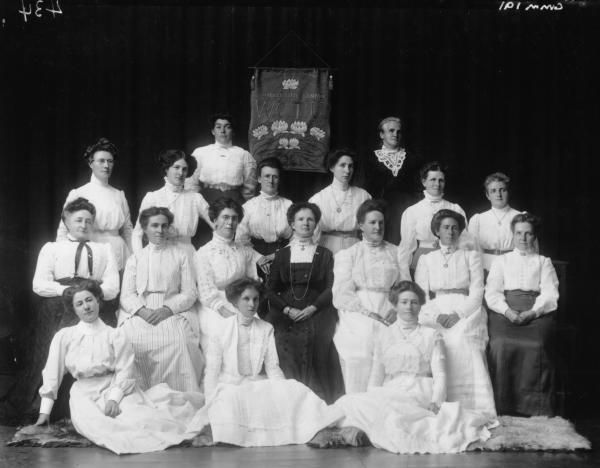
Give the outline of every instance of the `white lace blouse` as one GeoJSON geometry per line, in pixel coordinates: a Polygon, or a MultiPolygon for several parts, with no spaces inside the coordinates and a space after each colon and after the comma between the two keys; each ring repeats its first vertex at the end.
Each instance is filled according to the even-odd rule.
{"type": "Polygon", "coordinates": [[[223,184],[233,187],[242,186],[242,193],[245,199],[249,199],[254,195],[254,191],[257,184],[256,173],[257,163],[249,152],[237,146],[224,146],[218,143],[205,146],[196,148],[191,155],[196,158],[197,168],[193,175],[186,180],[186,188],[198,192],[201,184],[212,186],[223,184]]]}
{"type": "Polygon", "coordinates": [[[315,232],[315,239],[318,240],[321,233],[326,233],[329,231],[354,231],[358,229],[358,224],[356,218],[356,213],[359,206],[365,201],[371,199],[371,195],[363,189],[355,186],[351,186],[344,190],[341,183],[334,178],[332,184],[317,193],[310,198],[309,202],[316,204],[320,209],[322,213],[321,219],[315,232]]]}
{"type": "Polygon", "coordinates": [[[238,226],[236,236],[236,241],[244,245],[250,245],[250,238],[256,238],[261,239],[267,242],[274,242],[282,238],[289,239],[292,233],[291,229],[287,221],[287,211],[293,201],[277,195],[271,196],[261,191],[259,195],[249,200],[243,205],[244,213],[243,219],[238,226]]]}
{"type": "MultiPolygon", "coordinates": [[[[199,219],[202,218],[209,226],[213,226],[208,214],[208,204],[201,194],[178,187],[171,184],[165,180],[165,185],[160,189],[156,191],[147,193],[142,200],[139,211],[140,213],[145,209],[152,207],[166,207],[174,214],[174,220],[171,226],[170,236],[174,238],[181,237],[189,239],[195,235],[198,225],[199,219]]],[[[143,248],[142,241],[143,235],[143,231],[138,218],[133,232],[132,241],[133,251],[138,252],[143,248]]]]}
{"type": "Polygon", "coordinates": [[[119,403],[124,395],[131,393],[135,385],[134,370],[134,353],[122,329],[107,326],[99,319],[92,323],[80,322],[74,326],[63,328],[56,333],[51,343],[47,361],[43,373],[43,384],[38,392],[42,398],[40,412],[49,415],[64,375],[68,370],[77,380],[108,375],[113,376],[108,389],[107,398],[119,403]]]}
{"type": "Polygon", "coordinates": [[[218,311],[220,307],[225,307],[236,314],[236,308],[226,300],[224,291],[227,286],[234,281],[244,277],[258,279],[256,263],[262,256],[250,247],[241,245],[230,240],[224,239],[214,232],[212,240],[200,248],[195,255],[195,262],[199,299],[202,305],[218,311]]]}
{"type": "Polygon", "coordinates": [[[356,312],[366,314],[370,312],[379,313],[387,304],[387,294],[394,283],[399,280],[399,268],[397,260],[397,247],[385,241],[374,247],[364,240],[346,249],[339,251],[335,256],[334,268],[333,303],[336,308],[348,312],[356,312]],[[362,301],[358,294],[356,294],[360,291],[381,293],[377,295],[361,295],[366,299],[362,301]]]}
{"type": "Polygon", "coordinates": [[[509,308],[504,296],[504,290],[514,290],[535,291],[540,293],[536,298],[532,310],[538,316],[557,310],[557,303],[559,295],[558,288],[559,283],[554,267],[550,258],[534,253],[525,253],[516,249],[509,253],[496,257],[490,269],[485,290],[485,297],[488,307],[497,313],[504,314],[509,308]]]}
{"type": "Polygon", "coordinates": [[[436,330],[418,325],[413,330],[403,329],[401,321],[396,321],[392,326],[381,330],[375,345],[373,365],[369,379],[368,388],[382,386],[395,378],[412,376],[433,377],[432,402],[439,405],[446,400],[446,386],[445,353],[442,337],[436,330]]]}

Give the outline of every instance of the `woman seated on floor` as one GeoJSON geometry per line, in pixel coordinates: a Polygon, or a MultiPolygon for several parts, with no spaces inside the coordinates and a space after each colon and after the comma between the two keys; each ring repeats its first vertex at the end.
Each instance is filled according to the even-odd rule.
{"type": "Polygon", "coordinates": [[[395,453],[455,453],[465,450],[469,443],[489,438],[488,424],[489,418],[482,413],[466,409],[458,402],[446,402],[446,388],[445,351],[442,336],[435,329],[422,326],[418,322],[419,311],[425,302],[425,293],[418,285],[409,281],[403,281],[390,288],[389,299],[397,311],[397,320],[387,328],[381,330],[375,344],[373,364],[366,392],[349,394],[341,397],[333,406],[343,411],[344,417],[337,425],[343,429],[335,431],[321,431],[310,444],[324,447],[332,445],[360,445],[360,431],[364,431],[373,445],[395,453]]]}
{"type": "MultiPolygon", "coordinates": [[[[5,399],[0,404],[0,421],[4,423],[30,422],[37,414],[39,399],[37,392],[41,383],[41,374],[52,338],[58,330],[76,323],[77,318],[70,309],[64,306],[61,295],[68,286],[77,284],[85,279],[97,280],[107,301],[103,303],[100,312],[102,319],[110,325],[116,325],[116,311],[118,304],[115,299],[119,292],[119,279],[118,268],[112,251],[109,245],[89,241],[96,212],[94,205],[84,198],[78,198],[66,204],[61,217],[67,231],[67,239],[46,243],[40,251],[33,280],[33,290],[37,296],[34,305],[34,313],[28,328],[22,336],[26,338],[21,346],[23,354],[23,366],[15,379],[15,385],[5,399]]],[[[68,414],[68,383],[66,382],[59,402],[56,406],[53,416],[59,418],[68,414]]]]}
{"type": "Polygon", "coordinates": [[[487,281],[485,298],[489,309],[489,325],[490,345],[488,351],[488,360],[498,414],[525,415],[553,415],[555,410],[555,355],[556,313],[558,297],[558,280],[551,259],[537,254],[534,247],[540,219],[529,213],[515,215],[511,223],[515,248],[512,252],[497,257],[493,262],[487,281]]]}
{"type": "Polygon", "coordinates": [[[158,385],[145,392],[140,391],[134,378],[134,355],[122,328],[114,329],[105,325],[98,315],[103,292],[95,281],[87,280],[62,292],[65,306],[80,319],[78,324],[59,330],[52,340],[48,357],[43,373],[43,384],[39,391],[42,398],[39,417],[35,425],[23,428],[28,434],[45,431],[35,427],[49,423],[49,415],[64,375],[68,372],[76,379],[70,394],[70,406],[72,423],[78,432],[96,444],[107,448],[118,454],[158,451],[194,437],[197,433],[187,431],[188,424],[204,402],[203,395],[199,393],[182,393],[173,391],[165,384],[158,385]]]}
{"type": "Polygon", "coordinates": [[[236,307],[236,315],[226,318],[220,335],[212,336],[208,345],[205,383],[206,407],[200,411],[191,426],[198,430],[210,424],[213,442],[222,442],[247,447],[306,443],[321,429],[341,418],[340,412],[320,399],[306,386],[295,380],[286,380],[279,364],[272,325],[255,316],[258,309],[261,289],[260,283],[252,279],[242,278],[231,283],[226,289],[227,300],[236,307]]]}
{"type": "Polygon", "coordinates": [[[167,235],[173,220],[173,214],[165,207],[151,207],[140,212],[139,221],[149,242],[147,246],[130,257],[126,265],[122,286],[119,322],[133,346],[139,382],[144,390],[160,383],[165,383],[175,390],[184,391],[199,391],[204,359],[199,346],[199,324],[197,311],[194,307],[197,295],[194,275],[188,253],[167,241],[167,235]]]}

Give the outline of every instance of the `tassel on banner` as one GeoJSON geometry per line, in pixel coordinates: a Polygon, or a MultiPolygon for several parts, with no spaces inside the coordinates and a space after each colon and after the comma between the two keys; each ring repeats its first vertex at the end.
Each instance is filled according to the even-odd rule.
{"type": "Polygon", "coordinates": [[[250,81],[250,89],[253,90],[255,89],[256,76],[257,75],[253,74],[250,81]]]}
{"type": "Polygon", "coordinates": [[[329,89],[330,91],[333,90],[333,75],[330,74],[329,77],[329,89]]]}

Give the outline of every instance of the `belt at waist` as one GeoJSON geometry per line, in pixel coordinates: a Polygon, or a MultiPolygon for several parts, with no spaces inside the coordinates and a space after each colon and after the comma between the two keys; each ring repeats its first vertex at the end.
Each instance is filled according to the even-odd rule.
{"type": "Polygon", "coordinates": [[[112,230],[102,230],[96,229],[95,231],[94,229],[94,234],[99,235],[106,235],[119,236],[119,231],[118,229],[112,230]]]}
{"type": "Polygon", "coordinates": [[[324,235],[326,235],[345,238],[358,238],[358,234],[356,230],[348,231],[342,231],[335,230],[331,231],[323,232],[324,235]]]}
{"type": "Polygon", "coordinates": [[[500,255],[511,252],[513,250],[495,249],[483,249],[483,252],[486,254],[496,255],[500,255]]]}
{"type": "Polygon", "coordinates": [[[357,287],[357,291],[365,291],[374,292],[385,293],[389,293],[389,288],[379,287],[380,288],[374,287],[357,287]]]}
{"type": "Polygon", "coordinates": [[[436,291],[432,291],[432,292],[435,296],[434,297],[451,294],[459,294],[467,296],[469,294],[469,290],[466,288],[455,288],[453,289],[441,289],[436,291]]]}
{"type": "Polygon", "coordinates": [[[439,241],[424,241],[418,240],[417,242],[418,248],[430,248],[435,249],[439,248],[439,241]]]}
{"type": "Polygon", "coordinates": [[[170,238],[172,242],[187,243],[191,243],[191,236],[174,236],[170,238]]]}
{"type": "Polygon", "coordinates": [[[205,187],[222,191],[227,191],[240,189],[241,185],[236,186],[227,184],[226,183],[210,184],[207,183],[203,185],[205,186],[205,187]]]}

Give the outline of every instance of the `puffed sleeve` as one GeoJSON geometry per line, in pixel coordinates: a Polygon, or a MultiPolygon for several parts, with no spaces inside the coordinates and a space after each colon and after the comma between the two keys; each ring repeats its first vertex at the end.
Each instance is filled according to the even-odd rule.
{"type": "Polygon", "coordinates": [[[433,326],[436,324],[437,318],[441,312],[435,303],[429,299],[430,288],[429,283],[429,266],[425,255],[422,255],[418,260],[415,272],[415,282],[422,288],[425,293],[426,302],[422,307],[419,316],[419,323],[429,326],[433,326]]]}
{"type": "Polygon", "coordinates": [[[398,249],[398,261],[400,272],[400,280],[411,280],[410,271],[410,265],[412,261],[412,257],[418,245],[416,235],[416,220],[413,208],[409,207],[403,212],[401,219],[401,224],[400,228],[401,240],[398,249]]]}
{"type": "Polygon", "coordinates": [[[496,256],[496,257],[493,261],[488,275],[485,290],[485,298],[488,308],[499,314],[505,315],[509,307],[505,299],[504,292],[504,271],[505,255],[496,256]]]}
{"type": "Polygon", "coordinates": [[[184,186],[186,190],[190,190],[195,192],[199,192],[203,186],[200,181],[201,167],[201,159],[198,154],[200,149],[201,148],[197,148],[192,152],[192,156],[196,159],[197,167],[193,174],[185,180],[184,186]]]}
{"type": "Polygon", "coordinates": [[[114,375],[113,380],[106,394],[106,399],[119,403],[125,395],[129,394],[133,391],[136,382],[135,377],[134,358],[134,354],[132,346],[126,337],[125,333],[122,328],[118,328],[110,330],[111,342],[113,349],[115,358],[114,367],[114,375]]]}
{"type": "Polygon", "coordinates": [[[196,252],[194,259],[195,263],[196,279],[197,283],[198,297],[202,305],[210,308],[218,312],[221,307],[225,307],[235,313],[236,311],[230,303],[224,300],[216,284],[214,272],[209,258],[200,250],[196,252]]]}
{"type": "Polygon", "coordinates": [[[244,210],[245,215],[239,223],[236,232],[235,241],[241,245],[246,246],[251,246],[249,220],[250,220],[248,203],[245,203],[242,207],[244,210]]]}
{"type": "Polygon", "coordinates": [[[119,282],[120,280],[118,268],[114,254],[109,244],[101,244],[104,249],[107,260],[107,264],[101,279],[101,288],[103,292],[104,298],[106,301],[116,298],[119,293],[119,282]]]}
{"type": "Polygon", "coordinates": [[[198,209],[198,213],[201,218],[212,228],[214,227],[209,215],[209,204],[203,196],[199,192],[196,196],[196,201],[198,209]]]}
{"type": "Polygon", "coordinates": [[[218,385],[218,381],[223,361],[223,351],[219,337],[215,336],[209,339],[209,341],[206,352],[206,362],[204,382],[204,387],[206,400],[208,401],[218,385]]]}
{"type": "Polygon", "coordinates": [[[286,379],[279,365],[279,361],[277,352],[276,347],[274,335],[274,331],[273,327],[269,324],[267,335],[267,348],[265,354],[264,361],[264,365],[266,373],[269,379],[276,380],[281,380],[286,379]]]}
{"type": "MultiPolygon", "coordinates": [[[[314,231],[313,235],[313,239],[314,243],[318,245],[323,231],[323,219],[322,215],[320,220],[317,224],[314,231]]],[[[312,196],[308,201],[310,203],[316,204],[323,213],[324,210],[324,206],[321,200],[320,196],[321,192],[318,192],[312,196]]]]}
{"type": "Polygon", "coordinates": [[[257,263],[260,259],[263,256],[251,247],[239,246],[245,250],[246,260],[246,276],[256,280],[258,280],[257,263]]]}
{"type": "Polygon", "coordinates": [[[180,313],[189,310],[195,302],[197,298],[197,294],[196,283],[192,269],[189,263],[188,256],[182,252],[178,260],[180,265],[181,277],[181,284],[179,287],[179,293],[169,297],[164,300],[164,306],[168,307],[174,314],[180,313]]]}
{"type": "Polygon", "coordinates": [[[40,413],[46,414],[50,414],[60,386],[63,378],[66,373],[65,358],[67,351],[69,328],[63,328],[56,333],[51,342],[46,364],[42,372],[43,383],[39,390],[39,394],[41,398],[40,413]]]}
{"type": "Polygon", "coordinates": [[[244,150],[243,157],[243,173],[242,194],[244,199],[248,200],[254,196],[254,192],[257,184],[257,173],[256,175],[257,164],[253,156],[248,152],[244,150]]]}
{"type": "MultiPolygon", "coordinates": [[[[460,249],[461,248],[468,250],[474,250],[476,247],[476,242],[474,236],[470,233],[468,228],[465,228],[460,235],[458,244],[460,249]]],[[[462,215],[466,224],[467,220],[466,214],[464,211],[459,205],[455,204],[455,211],[462,215]]]]}
{"type": "Polygon", "coordinates": [[[54,297],[61,296],[63,291],[68,287],[62,285],[55,281],[54,274],[53,247],[54,243],[46,243],[41,249],[39,254],[35,272],[32,283],[33,291],[40,296],[45,297],[54,297]]]}
{"type": "Polygon", "coordinates": [[[447,383],[446,370],[446,354],[443,339],[440,333],[436,332],[435,337],[435,341],[432,352],[431,359],[431,368],[433,380],[432,396],[431,401],[439,406],[446,400],[446,387],[447,383]]]}
{"type": "Polygon", "coordinates": [[[120,235],[124,240],[128,250],[127,257],[131,254],[132,250],[132,236],[133,226],[131,221],[131,217],[129,207],[123,191],[119,191],[121,200],[122,209],[124,214],[125,220],[123,225],[120,229],[120,235]]]}
{"type": "Polygon", "coordinates": [[[364,306],[356,294],[356,290],[357,286],[353,279],[353,268],[356,261],[357,253],[355,248],[344,249],[335,254],[334,269],[334,281],[332,290],[333,298],[333,304],[338,310],[342,310],[348,312],[353,312],[365,314],[369,312],[378,312],[375,310],[369,311],[364,306]]]}
{"type": "Polygon", "coordinates": [[[479,236],[478,238],[480,219],[480,214],[475,214],[470,218],[468,225],[468,231],[472,237],[474,242],[474,247],[477,251],[482,252],[482,249],[480,243],[479,236]]]}
{"type": "Polygon", "coordinates": [[[466,257],[468,264],[470,280],[469,289],[469,293],[466,298],[455,311],[462,318],[468,317],[481,308],[484,290],[483,281],[483,270],[480,253],[476,251],[463,251],[463,253],[466,257]]]}
{"type": "Polygon", "coordinates": [[[542,261],[541,267],[540,290],[540,294],[536,299],[534,304],[532,310],[538,317],[545,314],[556,310],[558,305],[557,303],[559,295],[558,288],[559,283],[555,269],[550,258],[545,257],[541,257],[542,261]]]}
{"type": "Polygon", "coordinates": [[[136,288],[137,262],[137,255],[133,255],[127,260],[124,272],[120,299],[120,303],[123,310],[129,315],[133,315],[144,306],[144,304],[139,297],[136,288]]]}
{"type": "MultiPolygon", "coordinates": [[[[61,218],[59,221],[56,240],[59,241],[63,240],[67,240],[68,231],[65,225],[61,218]]],[[[77,198],[78,194],[77,189],[73,189],[68,194],[63,207],[67,205],[71,201],[77,198]]]]}
{"type": "MultiPolygon", "coordinates": [[[[143,235],[144,233],[139,220],[139,215],[132,233],[132,241],[131,239],[133,253],[138,254],[143,248],[143,235]]],[[[156,205],[153,199],[153,196],[151,192],[148,192],[143,198],[140,205],[139,212],[141,213],[143,210],[156,205]]]]}

